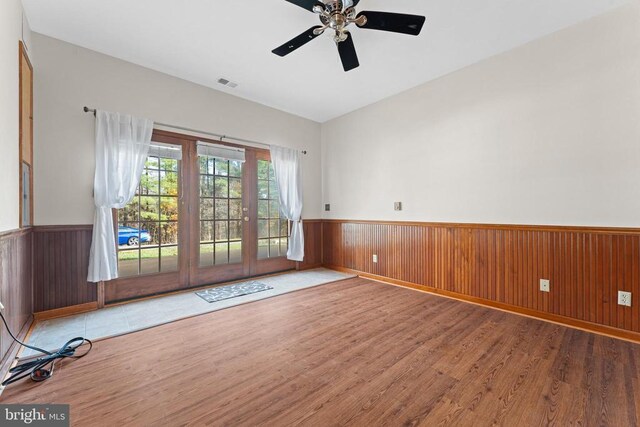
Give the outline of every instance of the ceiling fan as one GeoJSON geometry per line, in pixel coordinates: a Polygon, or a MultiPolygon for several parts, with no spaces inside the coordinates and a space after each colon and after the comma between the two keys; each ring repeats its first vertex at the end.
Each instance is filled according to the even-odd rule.
{"type": "Polygon", "coordinates": [[[426,18],[422,16],[372,11],[363,11],[357,14],[355,8],[361,0],[322,0],[285,0],[289,2],[319,15],[322,25],[313,27],[272,51],[276,55],[283,57],[323,34],[325,30],[335,31],[334,40],[338,48],[339,54],[345,71],[349,71],[359,66],[358,58],[351,35],[347,28],[350,24],[355,24],[360,28],[393,32],[417,36],[421,31],[426,18]]]}

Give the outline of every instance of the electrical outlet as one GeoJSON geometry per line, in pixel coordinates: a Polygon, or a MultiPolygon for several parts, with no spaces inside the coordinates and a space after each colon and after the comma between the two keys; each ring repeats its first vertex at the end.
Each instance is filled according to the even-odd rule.
{"type": "Polygon", "coordinates": [[[394,210],[397,211],[402,211],[403,208],[402,203],[403,202],[395,202],[394,205],[394,210]]]}
{"type": "Polygon", "coordinates": [[[373,256],[373,263],[378,263],[378,256],[379,255],[375,254],[373,256]]]}
{"type": "Polygon", "coordinates": [[[618,305],[624,306],[631,307],[632,303],[632,294],[631,292],[619,291],[618,294],[618,305]]]}
{"type": "Polygon", "coordinates": [[[540,291],[545,292],[550,292],[550,280],[545,279],[541,279],[540,282],[540,291]]]}

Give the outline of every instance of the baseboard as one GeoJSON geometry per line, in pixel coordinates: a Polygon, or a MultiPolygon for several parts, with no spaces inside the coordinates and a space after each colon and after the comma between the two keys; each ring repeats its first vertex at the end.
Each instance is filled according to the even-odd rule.
{"type": "Polygon", "coordinates": [[[371,220],[335,219],[323,219],[322,223],[337,223],[386,225],[399,226],[442,227],[445,228],[470,229],[486,229],[531,231],[564,232],[570,231],[574,232],[595,233],[623,235],[636,235],[640,234],[640,228],[636,227],[620,227],[586,226],[554,225],[520,224],[473,223],[436,222],[416,221],[371,220]]]}
{"type": "MultiPolygon", "coordinates": [[[[21,349],[20,345],[14,341],[4,357],[0,362],[0,382],[4,380],[13,364],[16,362],[17,355],[21,349]]],[[[25,342],[24,341],[34,322],[33,316],[30,316],[17,334],[17,338],[21,341],[25,342]]],[[[0,395],[2,390],[0,389],[0,395]]]]}
{"type": "Polygon", "coordinates": [[[302,271],[320,268],[324,267],[323,266],[321,263],[317,263],[317,264],[306,265],[302,266],[303,265],[298,266],[297,271],[302,271]]]}
{"type": "Polygon", "coordinates": [[[636,343],[640,343],[640,333],[625,330],[581,320],[525,308],[457,293],[386,277],[347,268],[331,265],[324,265],[325,268],[347,273],[355,274],[361,277],[392,285],[408,288],[423,292],[495,309],[557,324],[568,327],[636,343]]]}
{"type": "Polygon", "coordinates": [[[98,310],[98,302],[90,302],[88,303],[71,306],[34,313],[34,320],[39,321],[63,317],[98,310]]]}

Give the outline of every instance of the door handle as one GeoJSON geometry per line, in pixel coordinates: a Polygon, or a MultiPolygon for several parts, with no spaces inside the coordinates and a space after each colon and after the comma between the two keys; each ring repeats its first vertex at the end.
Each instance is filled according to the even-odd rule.
{"type": "Polygon", "coordinates": [[[250,218],[247,216],[245,216],[244,219],[245,222],[249,222],[250,218]]]}

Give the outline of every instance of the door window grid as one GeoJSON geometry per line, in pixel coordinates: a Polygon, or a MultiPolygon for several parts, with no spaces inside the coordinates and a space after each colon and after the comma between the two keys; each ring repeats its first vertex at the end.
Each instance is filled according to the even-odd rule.
{"type": "Polygon", "coordinates": [[[258,160],[258,259],[265,259],[286,256],[288,244],[289,232],[289,224],[287,219],[282,217],[280,211],[278,189],[272,164],[269,160],[258,160]]]}
{"type": "Polygon", "coordinates": [[[232,264],[242,262],[242,218],[243,214],[242,205],[242,162],[219,159],[209,156],[199,156],[200,180],[200,230],[199,265],[203,267],[215,265],[232,264]]]}
{"type": "Polygon", "coordinates": [[[118,243],[119,277],[125,277],[162,272],[178,271],[178,252],[179,160],[149,156],[145,164],[140,183],[133,199],[125,208],[118,210],[118,243]]]}

